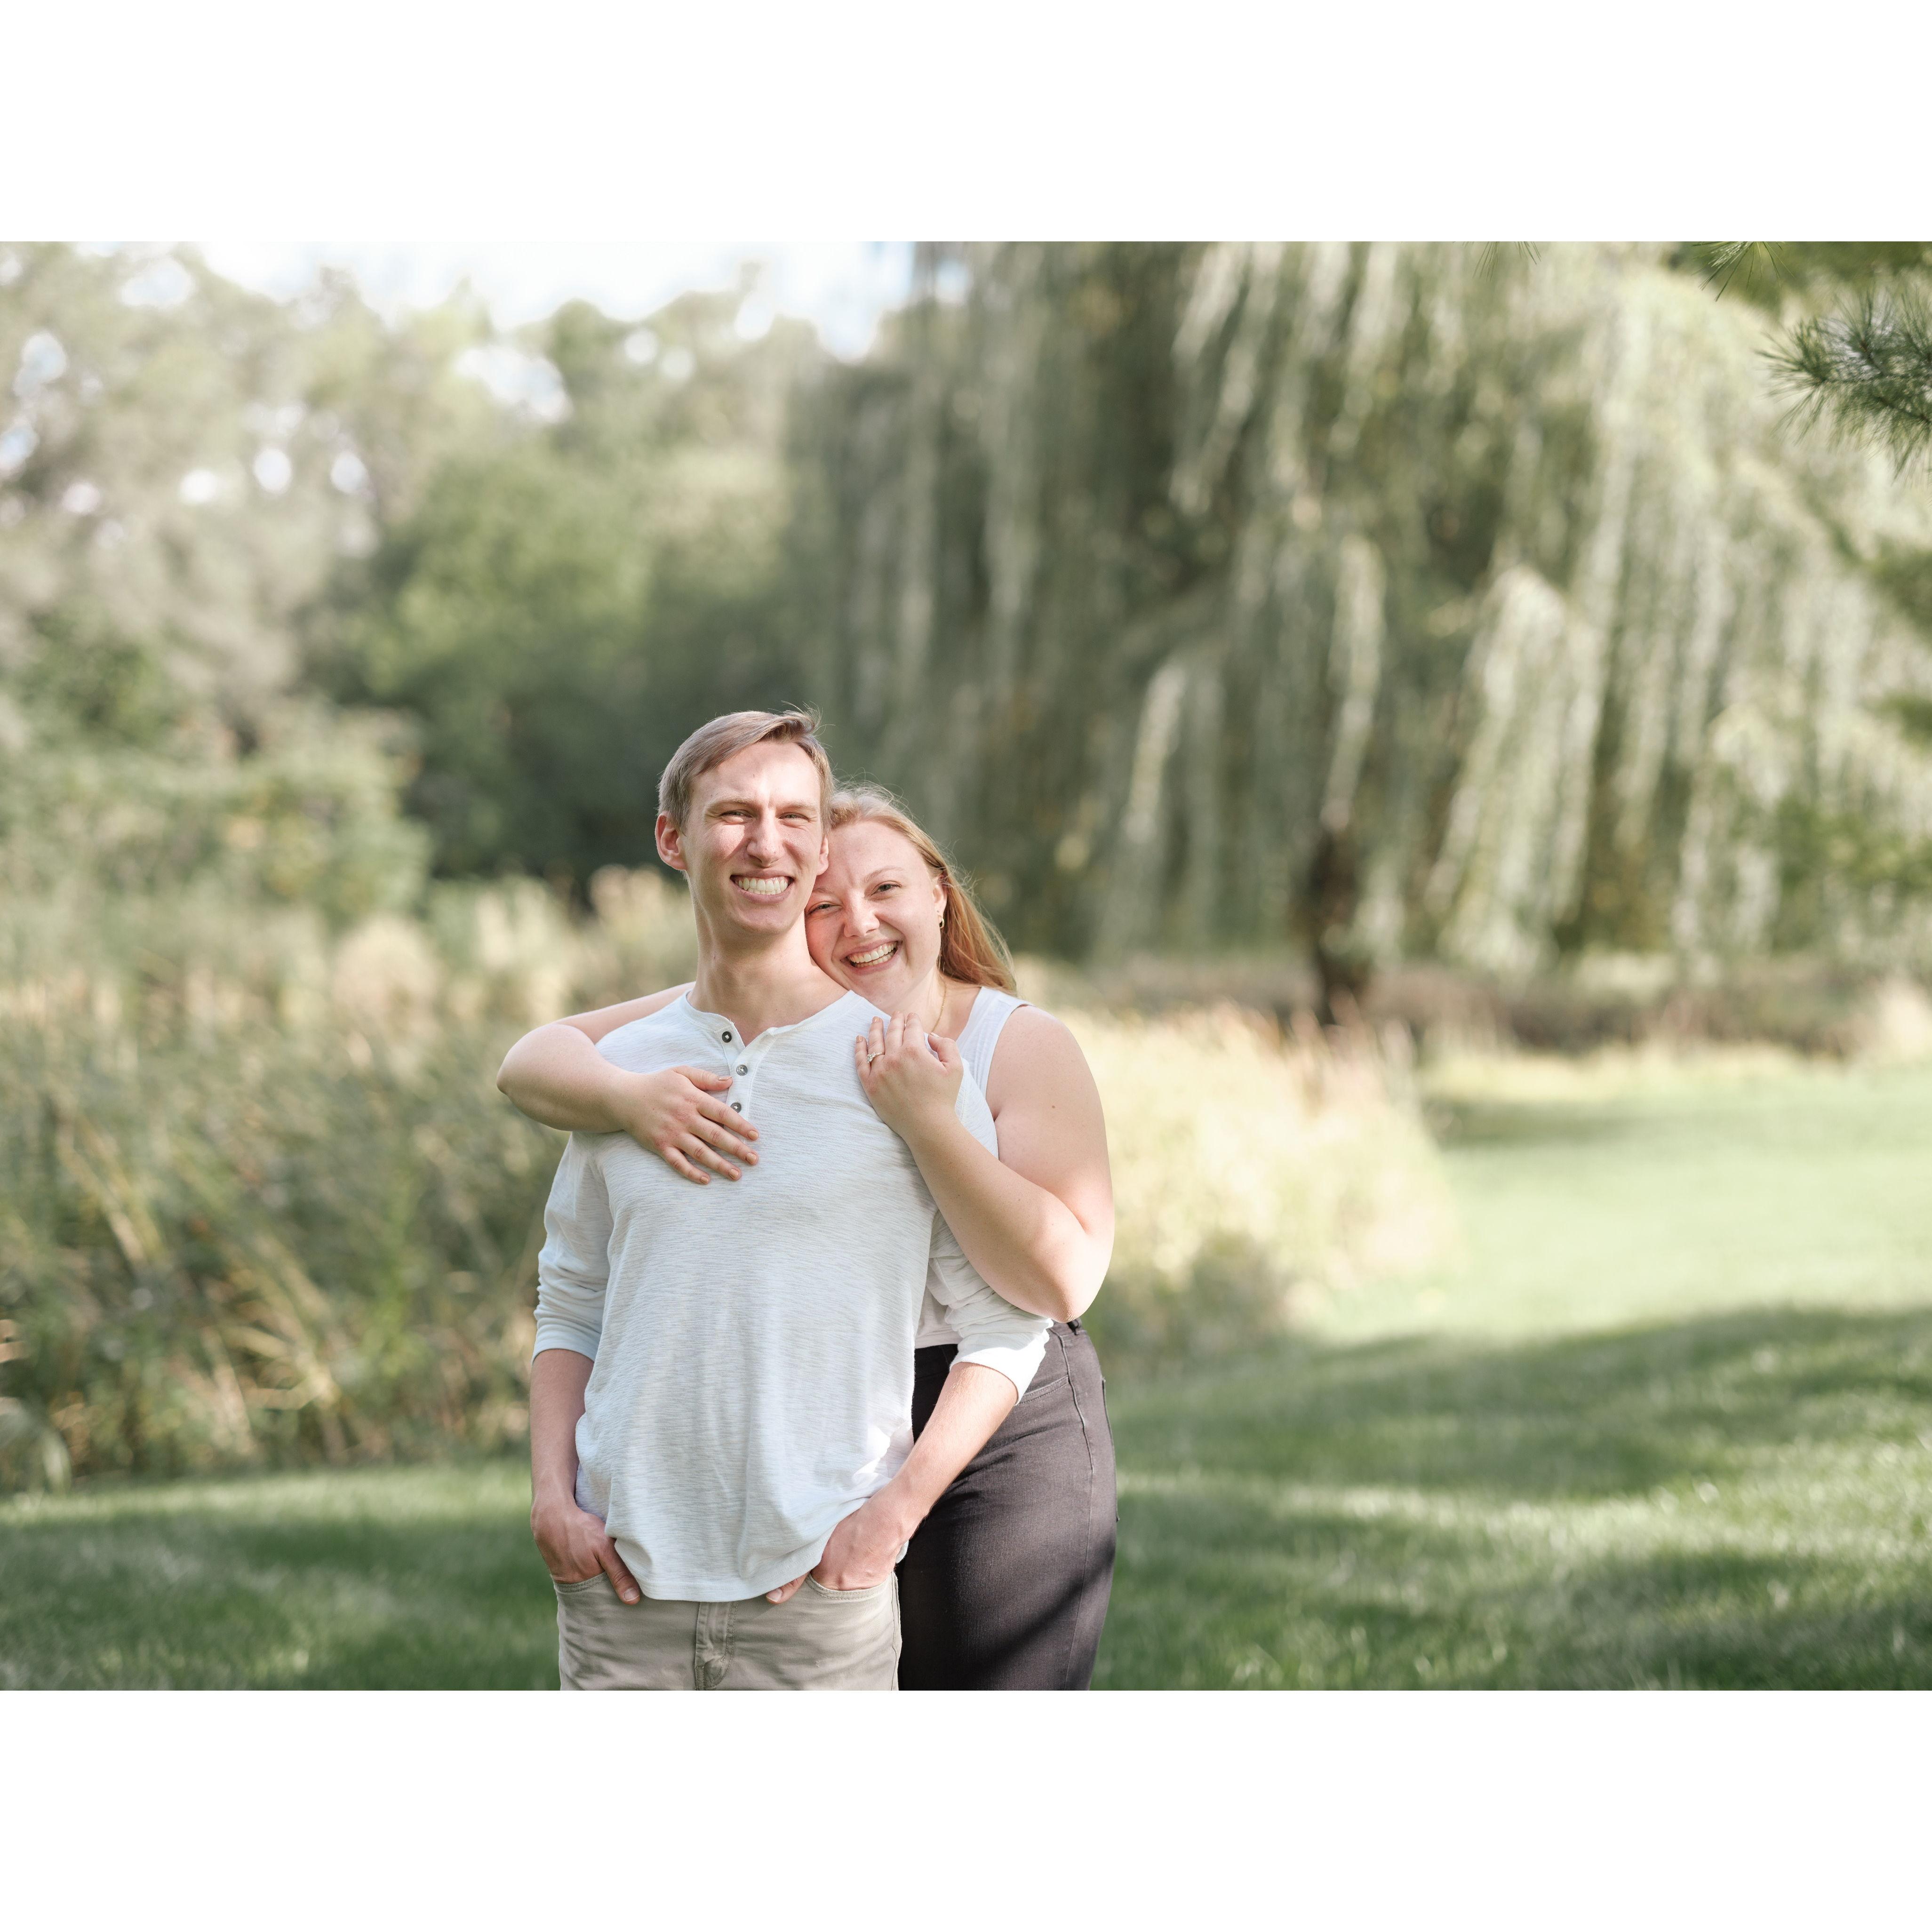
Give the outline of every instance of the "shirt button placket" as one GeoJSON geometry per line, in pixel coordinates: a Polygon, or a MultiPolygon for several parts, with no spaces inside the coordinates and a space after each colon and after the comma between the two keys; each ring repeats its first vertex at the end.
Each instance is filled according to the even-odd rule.
{"type": "MultiPolygon", "coordinates": [[[[736,1052],[725,1070],[734,1078],[729,1103],[734,1112],[742,1114],[749,1104],[754,1062],[758,1050],[740,1042],[734,1042],[736,1052]]],[[[728,1042],[730,1035],[724,1036],[728,1042]]]]}

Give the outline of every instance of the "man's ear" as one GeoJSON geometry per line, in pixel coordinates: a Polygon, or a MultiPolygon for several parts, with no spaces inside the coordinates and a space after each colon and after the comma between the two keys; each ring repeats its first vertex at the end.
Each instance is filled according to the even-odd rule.
{"type": "Polygon", "coordinates": [[[829,868],[830,860],[829,835],[821,839],[820,856],[814,874],[814,879],[823,875],[824,872],[829,868]]]}
{"type": "Polygon", "coordinates": [[[667,814],[659,812],[656,822],[656,844],[658,856],[666,866],[682,873],[688,870],[682,848],[682,832],[680,826],[667,814]]]}

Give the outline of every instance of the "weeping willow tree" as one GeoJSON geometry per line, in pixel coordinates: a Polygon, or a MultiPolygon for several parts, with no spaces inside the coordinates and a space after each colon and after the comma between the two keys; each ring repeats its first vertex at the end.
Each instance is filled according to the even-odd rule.
{"type": "Polygon", "coordinates": [[[1388,962],[1429,956],[1513,976],[1586,947],[1675,952],[1688,962],[1788,947],[1922,956],[1932,931],[1916,889],[1932,883],[1932,762],[1904,727],[1932,690],[1932,660],[1900,585],[1932,543],[1932,510],[1876,457],[1788,435],[1763,366],[1766,319],[1720,302],[1656,248],[1552,248],[1531,259],[1451,245],[1250,244],[1193,247],[1010,245],[927,254],[925,286],[874,356],[824,385],[800,432],[816,480],[800,534],[824,602],[814,674],[846,762],[898,787],[952,844],[1016,940],[1073,955],[1294,942],[1313,958],[1329,998],[1388,962]]]}

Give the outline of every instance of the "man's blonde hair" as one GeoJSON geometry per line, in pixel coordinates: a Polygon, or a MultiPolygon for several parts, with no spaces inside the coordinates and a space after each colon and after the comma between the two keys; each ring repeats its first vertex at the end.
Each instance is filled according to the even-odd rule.
{"type": "Polygon", "coordinates": [[[664,768],[658,788],[659,811],[682,830],[686,824],[696,779],[721,763],[758,743],[771,740],[794,743],[812,759],[819,778],[820,830],[829,830],[834,782],[830,760],[818,736],[820,721],[814,710],[794,707],[780,712],[746,710],[712,719],[688,736],[664,768]]]}

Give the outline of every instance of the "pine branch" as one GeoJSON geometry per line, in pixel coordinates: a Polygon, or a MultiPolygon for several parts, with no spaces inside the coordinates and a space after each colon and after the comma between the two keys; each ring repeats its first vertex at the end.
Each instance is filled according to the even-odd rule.
{"type": "Polygon", "coordinates": [[[1900,475],[1932,454],[1932,318],[1918,293],[1895,286],[1865,293],[1852,308],[1799,324],[1769,358],[1779,387],[1796,395],[1790,418],[1808,429],[1825,420],[1845,440],[1886,448],[1900,475]]]}
{"type": "Polygon", "coordinates": [[[1736,242],[1696,244],[1696,254],[1703,260],[1706,285],[1714,286],[1720,299],[1736,281],[1747,294],[1754,294],[1762,278],[1774,282],[1783,280],[1786,271],[1783,244],[1768,242],[1736,242]]]}
{"type": "Polygon", "coordinates": [[[1768,302],[1784,291],[1857,290],[1888,277],[1922,272],[1932,265],[1932,244],[1918,241],[1739,242],[1684,244],[1678,265],[1700,266],[1703,280],[1720,297],[1735,286],[1747,299],[1768,302]]]}

